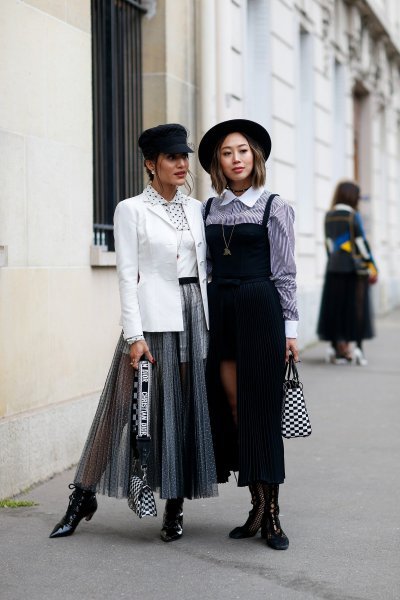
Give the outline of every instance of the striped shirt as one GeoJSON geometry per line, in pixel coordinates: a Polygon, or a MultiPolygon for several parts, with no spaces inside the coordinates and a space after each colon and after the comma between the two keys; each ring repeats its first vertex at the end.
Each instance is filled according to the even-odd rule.
{"type": "MultiPolygon", "coordinates": [[[[297,330],[298,314],[296,296],[296,272],[294,230],[293,226],[294,220],[294,212],[291,206],[277,195],[272,201],[271,210],[267,226],[270,249],[272,279],[278,292],[285,322],[287,337],[297,337],[297,330]]],[[[251,188],[238,198],[229,190],[225,190],[221,197],[214,198],[205,225],[217,224],[230,225],[248,223],[262,225],[266,204],[271,193],[261,188],[251,188]]]]}

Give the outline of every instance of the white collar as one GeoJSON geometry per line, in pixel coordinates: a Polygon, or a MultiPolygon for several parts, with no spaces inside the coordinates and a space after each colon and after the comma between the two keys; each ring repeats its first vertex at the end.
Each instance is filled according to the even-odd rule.
{"type": "Polygon", "coordinates": [[[174,197],[171,201],[166,201],[149,183],[144,192],[146,200],[150,202],[152,205],[159,204],[163,205],[168,206],[174,203],[179,204],[186,205],[188,201],[188,197],[184,194],[183,194],[178,188],[174,197]]]}
{"type": "Polygon", "coordinates": [[[350,206],[346,204],[340,203],[336,203],[338,204],[334,205],[333,210],[344,210],[350,212],[355,212],[353,208],[350,206]]]}
{"type": "Polygon", "coordinates": [[[222,199],[221,206],[224,206],[235,200],[241,202],[250,208],[252,208],[265,190],[262,187],[258,188],[251,187],[239,197],[235,196],[235,195],[231,190],[227,189],[222,193],[221,198],[222,199]]]}

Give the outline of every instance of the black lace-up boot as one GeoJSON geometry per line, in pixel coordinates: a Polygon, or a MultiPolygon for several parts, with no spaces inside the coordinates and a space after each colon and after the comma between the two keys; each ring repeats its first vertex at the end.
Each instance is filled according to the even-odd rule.
{"type": "Polygon", "coordinates": [[[249,489],[251,494],[251,502],[253,506],[249,513],[249,517],[243,526],[236,527],[229,533],[229,537],[236,539],[240,539],[252,537],[257,533],[261,526],[265,507],[265,500],[263,486],[259,481],[254,484],[249,485],[249,489]]]}
{"type": "Polygon", "coordinates": [[[182,537],[183,531],[183,498],[177,498],[175,499],[169,499],[166,501],[161,532],[161,539],[165,542],[169,542],[174,541],[182,537]]]}
{"type": "Polygon", "coordinates": [[[289,545],[289,540],[281,528],[279,517],[279,506],[278,502],[279,488],[279,484],[264,484],[264,492],[266,501],[264,514],[262,519],[261,536],[266,539],[267,545],[276,550],[286,550],[289,545]]]}
{"type": "Polygon", "coordinates": [[[80,521],[84,518],[88,521],[90,520],[97,509],[97,502],[95,494],[93,492],[84,490],[70,483],[69,488],[74,490],[69,497],[69,504],[66,512],[63,518],[55,527],[49,536],[50,538],[65,537],[73,534],[80,521]]]}

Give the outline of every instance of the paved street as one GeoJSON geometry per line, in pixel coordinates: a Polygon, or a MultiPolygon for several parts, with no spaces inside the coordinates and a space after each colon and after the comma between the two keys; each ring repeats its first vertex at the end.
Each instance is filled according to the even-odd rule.
{"type": "Polygon", "coordinates": [[[185,537],[176,543],[166,544],[158,538],[163,507],[158,501],[159,517],[140,521],[127,507],[126,501],[99,497],[99,509],[90,523],[83,521],[71,538],[50,540],[47,535],[65,511],[72,472],[66,472],[31,490],[24,498],[39,502],[34,508],[0,509],[0,600],[145,599],[232,600],[237,599],[312,600],[398,600],[400,596],[400,489],[399,472],[400,444],[399,359],[397,346],[400,333],[400,311],[378,321],[378,338],[366,344],[369,367],[326,365],[323,361],[325,346],[320,344],[302,353],[300,369],[313,428],[311,438],[285,441],[287,478],[281,494],[281,521],[291,543],[288,552],[274,552],[258,537],[242,541],[230,540],[226,535],[233,526],[242,524],[250,507],[248,490],[236,488],[235,482],[220,487],[220,498],[185,503],[185,537]]]}

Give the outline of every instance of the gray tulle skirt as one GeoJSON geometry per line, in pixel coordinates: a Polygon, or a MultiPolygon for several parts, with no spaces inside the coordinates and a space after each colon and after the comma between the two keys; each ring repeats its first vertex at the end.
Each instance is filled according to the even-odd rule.
{"type": "MultiPolygon", "coordinates": [[[[153,389],[151,411],[152,450],[148,465],[148,481],[153,490],[159,492],[161,498],[195,498],[216,496],[218,491],[212,439],[208,411],[205,380],[205,367],[208,339],[200,291],[198,284],[187,284],[180,287],[184,322],[184,332],[144,333],[150,350],[157,362],[153,369],[153,389]]],[[[129,348],[121,334],[99,403],[73,482],[80,487],[113,497],[127,497],[130,477],[136,470],[135,449],[131,425],[134,372],[130,364],[129,348]]]]}

